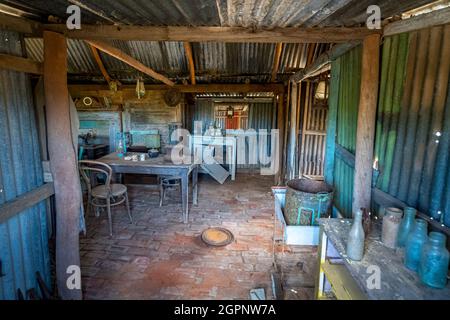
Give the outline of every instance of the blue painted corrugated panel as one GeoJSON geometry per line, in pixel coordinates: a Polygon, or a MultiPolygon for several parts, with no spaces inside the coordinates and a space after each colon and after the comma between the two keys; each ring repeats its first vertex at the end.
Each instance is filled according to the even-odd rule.
{"type": "MultiPolygon", "coordinates": [[[[34,112],[32,90],[29,76],[22,73],[4,70],[0,70],[0,191],[0,204],[13,200],[18,196],[30,191],[43,184],[43,178],[35,116],[34,112]]],[[[21,289],[23,293],[32,288],[38,288],[36,276],[38,270],[50,288],[50,263],[48,245],[48,235],[47,216],[45,203],[41,202],[4,222],[0,226],[0,259],[2,263],[4,276],[0,278],[0,299],[16,299],[17,289],[21,289]]],[[[9,32],[0,32],[0,52],[14,55],[22,56],[21,41],[17,34],[9,32]]]]}
{"type": "Polygon", "coordinates": [[[336,157],[334,171],[334,191],[335,189],[334,198],[334,205],[344,217],[351,217],[352,209],[353,186],[354,174],[354,168],[338,157],[336,157]]]}

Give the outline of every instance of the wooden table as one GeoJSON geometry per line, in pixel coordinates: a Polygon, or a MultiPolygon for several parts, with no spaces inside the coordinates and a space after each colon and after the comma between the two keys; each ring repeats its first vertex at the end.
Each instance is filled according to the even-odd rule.
{"type": "Polygon", "coordinates": [[[380,242],[380,224],[374,224],[372,231],[366,239],[364,255],[362,261],[353,261],[347,258],[346,253],[347,238],[351,227],[351,219],[319,219],[320,229],[319,260],[320,266],[317,278],[316,298],[321,299],[326,298],[327,287],[331,284],[333,291],[338,299],[364,299],[387,300],[450,300],[450,283],[443,289],[433,289],[421,283],[417,274],[403,266],[404,249],[389,249],[380,242]],[[369,288],[367,284],[374,271],[374,266],[380,270],[380,288],[369,288]]]}
{"type": "Polygon", "coordinates": [[[170,161],[164,159],[164,155],[161,155],[156,158],[149,158],[147,157],[145,161],[137,161],[125,160],[117,155],[117,153],[112,153],[96,160],[111,166],[114,172],[121,174],[125,173],[136,174],[172,175],[181,177],[182,209],[184,223],[188,223],[189,205],[189,176],[192,172],[192,182],[193,204],[197,206],[198,198],[198,164],[175,164],[170,161]]]}

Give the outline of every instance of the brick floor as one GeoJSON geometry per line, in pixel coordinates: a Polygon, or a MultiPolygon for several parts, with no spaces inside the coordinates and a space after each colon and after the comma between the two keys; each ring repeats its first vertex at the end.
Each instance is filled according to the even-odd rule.
{"type": "MultiPolygon", "coordinates": [[[[138,187],[128,187],[134,224],[130,224],[123,207],[119,206],[113,209],[113,238],[109,237],[107,219],[103,212],[99,217],[87,217],[87,235],[80,238],[84,299],[248,299],[250,288],[264,288],[268,299],[272,298],[271,274],[275,269],[273,263],[273,247],[274,218],[273,198],[270,189],[274,177],[267,176],[240,174],[235,181],[227,181],[224,185],[220,185],[209,177],[201,175],[199,186],[199,205],[191,207],[188,224],[182,224],[179,191],[169,191],[166,203],[161,209],[158,205],[159,197],[157,189],[138,187]],[[206,246],[199,238],[201,231],[210,226],[222,226],[234,233],[235,241],[227,247],[213,248],[206,246]]],[[[312,299],[317,249],[313,247],[284,246],[275,244],[277,269],[282,278],[286,299],[312,299]]],[[[276,230],[277,237],[280,231],[276,230]]]]}

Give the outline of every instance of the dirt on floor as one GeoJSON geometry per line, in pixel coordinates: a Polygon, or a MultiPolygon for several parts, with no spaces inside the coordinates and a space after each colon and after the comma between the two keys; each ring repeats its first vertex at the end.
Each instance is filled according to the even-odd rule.
{"type": "MultiPolygon", "coordinates": [[[[106,214],[86,217],[87,235],[80,237],[83,294],[85,299],[249,299],[249,291],[254,288],[264,288],[267,299],[273,299],[271,273],[276,272],[281,280],[285,299],[313,299],[314,281],[317,265],[317,247],[285,246],[277,242],[274,247],[274,202],[270,187],[273,183],[273,176],[238,174],[235,181],[227,180],[222,186],[207,175],[200,175],[198,206],[191,206],[188,224],[182,223],[180,196],[177,190],[169,191],[164,206],[159,208],[159,194],[157,189],[144,186],[128,187],[134,224],[130,224],[125,209],[122,205],[113,208],[113,237],[109,236],[106,214]],[[234,242],[223,248],[209,247],[200,240],[201,232],[206,228],[215,226],[226,228],[234,234],[234,242]],[[276,265],[274,269],[274,250],[276,265]]],[[[280,230],[277,226],[275,236],[280,238],[280,230]]]]}

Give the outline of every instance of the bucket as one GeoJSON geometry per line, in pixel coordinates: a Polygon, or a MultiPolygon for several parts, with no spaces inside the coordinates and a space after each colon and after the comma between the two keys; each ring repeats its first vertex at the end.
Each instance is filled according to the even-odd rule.
{"type": "Polygon", "coordinates": [[[294,179],[287,182],[287,189],[284,215],[287,225],[318,225],[317,219],[322,218],[329,217],[330,214],[333,196],[333,188],[325,182],[305,179],[294,179]]]}

